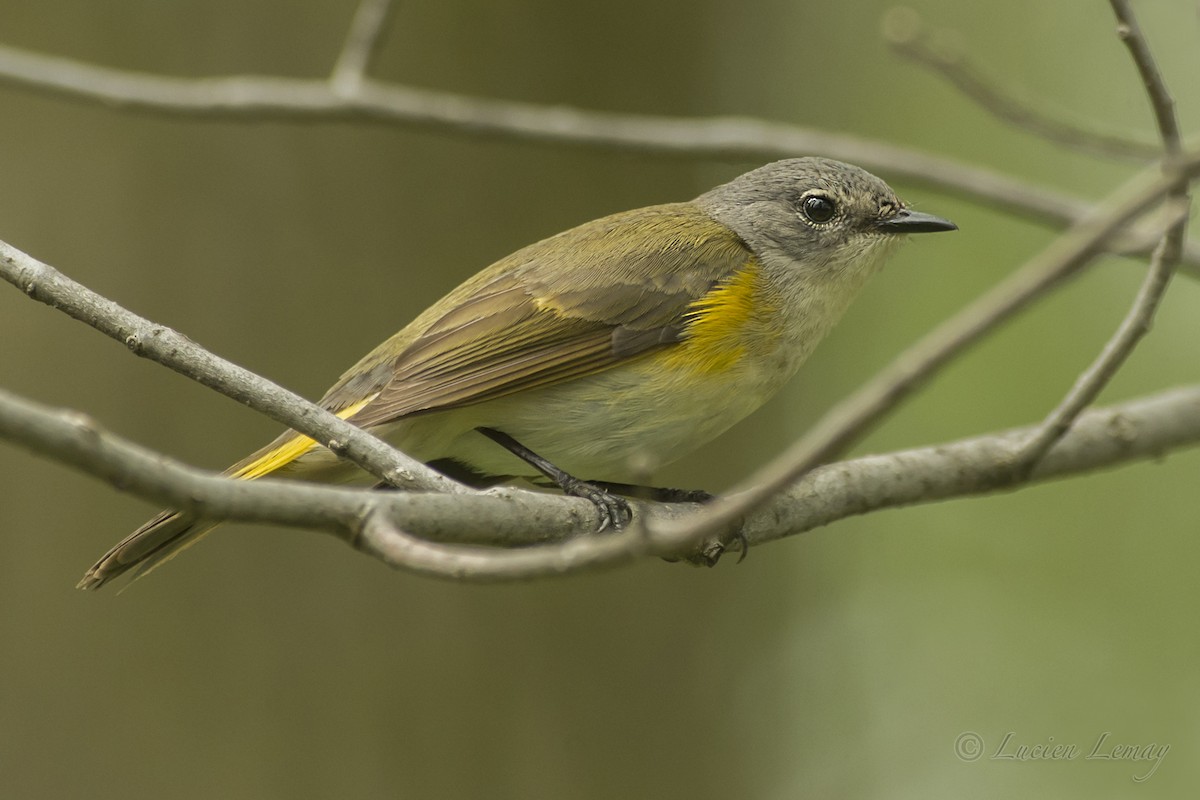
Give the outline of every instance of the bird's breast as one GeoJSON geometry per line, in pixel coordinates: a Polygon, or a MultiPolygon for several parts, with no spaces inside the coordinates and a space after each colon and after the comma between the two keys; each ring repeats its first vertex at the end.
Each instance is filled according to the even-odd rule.
{"type": "Polygon", "coordinates": [[[679,344],[668,352],[664,361],[664,367],[710,374],[717,374],[743,370],[756,361],[770,358],[787,339],[779,293],[770,285],[757,261],[751,261],[748,265],[714,286],[710,291],[693,302],[686,313],[684,333],[679,344]]]}

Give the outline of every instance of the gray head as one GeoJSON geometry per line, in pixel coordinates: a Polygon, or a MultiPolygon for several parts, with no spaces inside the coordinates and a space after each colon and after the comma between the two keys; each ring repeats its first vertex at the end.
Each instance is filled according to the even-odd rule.
{"type": "Polygon", "coordinates": [[[747,173],[700,196],[694,202],[714,218],[732,228],[762,258],[777,258],[830,273],[871,273],[906,234],[954,230],[956,226],[945,219],[907,209],[885,182],[858,167],[827,159],[810,157],[777,161],[747,173]]]}

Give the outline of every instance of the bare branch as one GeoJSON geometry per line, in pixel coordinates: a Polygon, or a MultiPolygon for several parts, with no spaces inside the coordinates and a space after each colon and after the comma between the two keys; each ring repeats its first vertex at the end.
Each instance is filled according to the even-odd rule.
{"type": "Polygon", "coordinates": [[[399,487],[462,493],[470,490],[395,450],[371,434],[339,418],[320,407],[247,370],[222,359],[173,330],[144,319],[70,279],[58,271],[6,243],[0,241],[0,278],[19,288],[34,299],[47,304],[126,345],[132,352],[168,367],[309,436],[389,484],[399,487]]]}
{"type": "Polygon", "coordinates": [[[403,533],[387,515],[380,513],[366,517],[354,544],[360,550],[381,560],[392,567],[428,576],[475,582],[521,581],[574,574],[613,567],[632,562],[648,552],[646,541],[632,528],[618,534],[582,536],[542,547],[502,550],[480,547],[446,547],[403,533]]]}
{"type": "Polygon", "coordinates": [[[1146,40],[1127,0],[1109,0],[1118,21],[1118,35],[1128,48],[1141,77],[1151,103],[1165,148],[1170,156],[1177,157],[1182,153],[1182,139],[1175,111],[1175,104],[1168,90],[1146,40]]]}
{"type": "Polygon", "coordinates": [[[952,46],[946,36],[934,40],[918,14],[909,7],[896,7],[884,17],[884,35],[896,53],[940,75],[962,93],[998,119],[1054,143],[1095,155],[1147,161],[1158,157],[1161,151],[1156,144],[1132,140],[1121,136],[1083,128],[1032,108],[1027,104],[1013,97],[983,76],[968,60],[960,48],[952,46]]]}
{"type": "MultiPolygon", "coordinates": [[[[917,184],[929,186],[1043,225],[1062,226],[1076,223],[1090,211],[1090,203],[986,169],[875,140],[745,117],[692,118],[603,112],[474,97],[386,83],[365,77],[349,96],[334,90],[329,81],[260,76],[193,79],[161,76],[106,67],[0,46],[0,82],[59,93],[82,100],[161,113],[194,115],[209,118],[242,118],[297,117],[323,119],[361,119],[441,129],[467,135],[482,135],[682,157],[768,159],[818,153],[917,184]]],[[[1148,254],[1158,239],[1142,228],[1111,242],[1115,253],[1148,254]]],[[[1189,272],[1200,277],[1200,247],[1187,253],[1189,272]]]]}
{"type": "MultiPolygon", "coordinates": [[[[1079,414],[1096,399],[1150,328],[1154,316],[1177,265],[1185,236],[1190,202],[1186,180],[1179,180],[1167,194],[1176,208],[1177,216],[1153,254],[1147,274],[1130,310],[1094,362],[1078,379],[1070,391],[1015,457],[1014,468],[1020,470],[1034,465],[1067,430],[1079,414]]],[[[1111,0],[1118,22],[1118,34],[1126,43],[1142,77],[1154,109],[1168,163],[1179,157],[1182,147],[1173,101],[1126,0],[1111,0]]]]}
{"type": "MultiPolygon", "coordinates": [[[[595,521],[590,503],[574,498],[515,490],[455,496],[415,492],[385,492],[280,480],[239,481],[192,469],[127,442],[75,412],[54,411],[0,390],[0,438],[20,443],[37,453],[101,478],[126,491],[211,518],[275,523],[331,533],[395,568],[443,578],[479,582],[526,580],[610,568],[649,554],[675,554],[675,541],[649,536],[635,526],[617,535],[569,536],[595,521]],[[484,542],[510,548],[521,544],[542,546],[506,550],[438,541],[484,542]]],[[[1013,485],[1003,457],[1032,432],[1022,429],[931,447],[857,459],[820,468],[744,521],[747,541],[756,545],[801,533],[845,517],[885,508],[982,493],[1013,485]]],[[[1022,483],[1076,474],[1143,458],[1159,458],[1166,452],[1200,443],[1200,386],[1191,386],[1109,408],[1088,411],[1022,483]]],[[[639,515],[659,525],[686,517],[673,506],[639,503],[639,515]]]]}
{"type": "MultiPolygon", "coordinates": [[[[35,452],[104,480],[119,489],[207,519],[279,524],[331,533],[395,567],[443,577],[482,580],[520,579],[587,570],[624,563],[650,551],[649,543],[637,527],[613,535],[577,536],[596,529],[596,509],[589,501],[558,495],[504,488],[482,493],[451,495],[414,492],[391,492],[267,478],[250,483],[197,470],[120,438],[78,412],[51,409],[0,389],[0,437],[23,445],[35,452]],[[510,549],[549,542],[557,544],[536,549],[510,549]],[[404,531],[419,532],[421,540],[404,531]]],[[[638,504],[639,513],[671,518],[683,513],[678,506],[638,504]]]]}
{"type": "Polygon", "coordinates": [[[1120,325],[1091,366],[1079,377],[1069,393],[1047,417],[1031,438],[1013,458],[1014,469],[1024,469],[1038,462],[1065,433],[1083,410],[1092,403],[1132,352],[1138,342],[1150,329],[1154,314],[1169,284],[1175,265],[1167,259],[1168,241],[1165,236],[1160,246],[1155,252],[1145,279],[1132,306],[1120,325]]]}
{"type": "Polygon", "coordinates": [[[391,0],[361,0],[354,16],[344,45],[330,76],[330,84],[337,94],[349,95],[358,90],[367,72],[392,8],[391,0]]]}
{"type": "MultiPolygon", "coordinates": [[[[745,532],[752,545],[778,538],[779,528],[772,525],[773,518],[785,519],[808,530],[851,515],[910,504],[984,493],[1013,486],[1010,473],[1004,466],[1005,458],[1036,429],[1022,428],[995,435],[975,437],[946,444],[851,460],[818,468],[748,521],[745,532]]],[[[1200,444],[1200,386],[1173,389],[1153,396],[1085,412],[1069,432],[1020,484],[1064,477],[1142,457],[1151,458],[1174,449],[1200,444]]],[[[790,527],[783,536],[801,532],[790,527]]]]}
{"type": "Polygon", "coordinates": [[[1066,232],[1009,278],[935,329],[827,414],[782,455],[737,486],[734,496],[720,498],[697,514],[695,519],[651,531],[656,535],[679,543],[681,550],[689,543],[726,529],[820,463],[828,461],[943,364],[1054,285],[1073,273],[1098,253],[1105,240],[1172,191],[1178,181],[1200,173],[1200,150],[1190,154],[1165,176],[1155,166],[1143,171],[1112,193],[1085,220],[1066,232]]]}
{"type": "Polygon", "coordinates": [[[40,456],[48,457],[108,482],[122,490],[190,512],[221,514],[232,509],[237,519],[249,521],[267,519],[285,524],[336,531],[344,527],[357,509],[345,505],[338,496],[291,490],[300,486],[278,481],[282,493],[276,498],[269,490],[274,488],[264,481],[239,481],[188,468],[171,459],[131,443],[99,426],[91,417],[76,411],[51,409],[0,389],[0,437],[27,447],[40,456]]]}
{"type": "Polygon", "coordinates": [[[510,547],[564,539],[573,534],[596,527],[596,511],[588,501],[548,494],[507,489],[467,494],[374,491],[364,488],[267,478],[247,482],[192,468],[116,436],[79,411],[55,410],[0,389],[0,438],[23,445],[34,452],[101,479],[119,489],[172,508],[212,519],[276,524],[331,532],[352,543],[367,516],[382,511],[434,540],[510,547]]]}

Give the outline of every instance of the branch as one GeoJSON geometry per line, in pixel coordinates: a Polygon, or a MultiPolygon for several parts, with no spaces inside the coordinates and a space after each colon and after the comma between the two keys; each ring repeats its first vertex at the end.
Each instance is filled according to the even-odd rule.
{"type": "MultiPolygon", "coordinates": [[[[1200,444],[1200,385],[1174,389],[1114,406],[1088,410],[1027,477],[1013,483],[1004,459],[1036,429],[1029,427],[928,447],[856,459],[815,469],[796,485],[750,519],[745,532],[752,545],[779,538],[779,528],[771,523],[772,518],[784,518],[805,531],[850,516],[880,509],[980,494],[1077,474],[1138,459],[1154,459],[1169,451],[1200,444]]],[[[789,527],[783,536],[802,532],[789,527]]]]}
{"type": "MultiPolygon", "coordinates": [[[[362,119],[443,130],[466,135],[480,135],[671,156],[761,160],[819,153],[920,185],[929,186],[1043,225],[1062,226],[1078,223],[1091,209],[1086,201],[1020,181],[993,171],[875,140],[751,118],[735,116],[696,118],[614,113],[483,98],[394,84],[363,77],[350,92],[335,89],[330,81],[266,76],[239,76],[220,78],[177,78],[111,68],[0,46],[0,80],[17,86],[60,93],[76,99],[154,112],[217,118],[261,118],[362,119]]],[[[1115,253],[1149,254],[1158,238],[1143,228],[1111,242],[1115,253]]],[[[1200,277],[1200,250],[1188,252],[1189,272],[1200,277]]]]}
{"type": "Polygon", "coordinates": [[[1168,90],[1146,40],[1127,0],[1109,0],[1118,21],[1117,34],[1128,48],[1151,102],[1161,136],[1169,155],[1178,156],[1182,151],[1182,141],[1175,110],[1175,104],[1168,90]]]}
{"type": "Polygon", "coordinates": [[[896,7],[884,17],[884,35],[896,53],[936,73],[953,85],[961,93],[1001,121],[1016,126],[1044,139],[1076,150],[1102,156],[1134,159],[1144,162],[1158,157],[1161,149],[1153,143],[1136,141],[1112,134],[1085,129],[1031,108],[982,76],[958,47],[953,47],[945,37],[935,41],[916,12],[908,7],[896,7]]]}
{"type": "MultiPolygon", "coordinates": [[[[1178,219],[1171,224],[1152,256],[1147,274],[1130,310],[1098,356],[1016,456],[1014,465],[1015,469],[1026,469],[1037,462],[1066,431],[1082,411],[1096,399],[1150,328],[1155,314],[1173,275],[1183,246],[1190,206],[1187,180],[1178,180],[1167,195],[1177,209],[1178,219]]],[[[1118,21],[1118,34],[1126,43],[1145,85],[1156,116],[1168,164],[1180,157],[1182,145],[1173,101],[1126,0],[1110,0],[1118,21]]]]}
{"type": "MultiPolygon", "coordinates": [[[[443,578],[480,582],[523,580],[611,568],[645,555],[672,555],[674,544],[633,527],[619,534],[568,537],[595,520],[590,503],[574,498],[515,490],[453,496],[414,492],[386,492],[267,479],[249,482],[220,477],[185,466],[112,435],[78,413],[52,410],[0,390],[0,436],[142,497],[212,518],[274,523],[330,533],[395,568],[443,578]],[[542,546],[508,549],[461,544],[471,541],[511,547],[538,544],[542,546]]],[[[1028,436],[1033,429],[1021,429],[930,447],[856,459],[816,469],[795,486],[746,519],[744,530],[748,543],[757,544],[792,536],[849,516],[885,508],[979,494],[1013,485],[1003,457],[1028,436]]],[[[1196,385],[1086,413],[1022,484],[1082,473],[1200,444],[1200,385],[1196,385]]],[[[672,506],[639,503],[639,514],[659,524],[684,517],[672,506]]]]}
{"type": "Polygon", "coordinates": [[[351,23],[348,35],[330,76],[330,83],[334,91],[340,94],[353,94],[361,85],[377,48],[381,34],[386,24],[392,8],[391,0],[362,0],[351,23]]]}
{"type": "Polygon", "coordinates": [[[142,318],[72,280],[60,272],[0,240],[0,277],[39,301],[57,309],[126,345],[134,354],[153,360],[307,435],[387,483],[397,487],[460,493],[470,490],[395,450],[368,432],[341,419],[322,408],[245,369],[220,358],[175,331],[142,318]]]}
{"type": "MultiPolygon", "coordinates": [[[[1138,342],[1149,330],[1156,310],[1169,284],[1175,265],[1168,257],[1168,234],[1163,240],[1153,257],[1145,279],[1128,313],[1096,359],[1078,379],[1070,391],[1013,458],[1014,469],[1023,470],[1038,462],[1066,432],[1084,409],[1093,402],[1132,352],[1138,342]]],[[[1176,226],[1186,224],[1185,214],[1176,226]]]]}

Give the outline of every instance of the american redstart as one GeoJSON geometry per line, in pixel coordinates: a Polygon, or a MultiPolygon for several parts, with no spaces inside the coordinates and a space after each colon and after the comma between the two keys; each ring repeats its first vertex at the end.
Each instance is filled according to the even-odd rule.
{"type": "MultiPolygon", "coordinates": [[[[906,234],[955,230],[953,222],[907,208],[888,185],[860,168],[827,159],[799,158],[770,163],[686,202],[652,206],[603,217],[523,248],[477,273],[355,364],[321,399],[322,407],[383,437],[409,455],[478,486],[511,477],[547,478],[569,493],[596,503],[602,528],[626,523],[629,504],[597,481],[630,480],[692,451],[758,408],[793,374],[906,234]]],[[[128,570],[141,574],[174,555],[217,523],[166,510],[121,541],[84,574],[80,588],[96,588],[128,570]]],[[[253,480],[267,475],[330,482],[366,475],[304,435],[289,431],[225,471],[230,477],[253,480]]]]}

